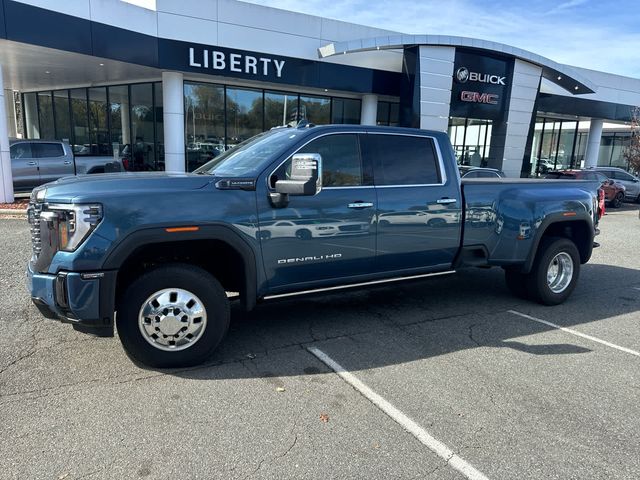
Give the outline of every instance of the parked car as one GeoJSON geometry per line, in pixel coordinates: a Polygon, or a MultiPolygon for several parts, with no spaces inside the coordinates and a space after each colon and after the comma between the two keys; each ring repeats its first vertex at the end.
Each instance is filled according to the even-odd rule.
{"type": "Polygon", "coordinates": [[[504,178],[505,174],[500,170],[491,168],[483,167],[458,166],[462,178],[504,178]]]}
{"type": "Polygon", "coordinates": [[[591,169],[606,175],[609,178],[624,185],[626,189],[625,196],[625,201],[640,203],[640,179],[621,168],[615,167],[595,167],[591,169]]]}
{"type": "Polygon", "coordinates": [[[10,156],[12,168],[14,191],[19,192],[29,191],[38,186],[58,179],[65,176],[80,174],[92,174],[122,171],[121,163],[114,161],[114,157],[94,156],[75,156],[70,145],[64,141],[46,140],[12,140],[10,142],[10,156]]]}
{"type": "Polygon", "coordinates": [[[257,136],[224,153],[191,174],[170,172],[67,177],[33,190],[28,211],[33,254],[27,272],[31,299],[45,317],[68,323],[81,332],[113,336],[114,322],[126,351],[133,358],[152,367],[176,367],[200,363],[207,359],[225,336],[230,322],[230,306],[226,291],[239,292],[240,307],[247,310],[272,299],[449,273],[464,267],[503,267],[508,288],[515,294],[551,306],[565,301],[576,287],[580,266],[590,260],[598,224],[598,182],[497,179],[490,183],[476,181],[460,182],[450,140],[443,132],[375,126],[337,125],[276,129],[257,136]],[[324,228],[317,235],[296,233],[307,222],[324,228]],[[399,222],[382,223],[384,214],[399,213],[399,222]],[[287,225],[277,225],[273,218],[292,219],[287,225]],[[323,179],[343,179],[327,188],[323,179]],[[467,217],[470,208],[484,213],[467,217]],[[266,223],[270,238],[260,235],[266,223]],[[436,216],[442,219],[434,224],[427,219],[436,216]],[[347,176],[334,175],[340,170],[350,172],[347,176]],[[416,222],[407,218],[415,211],[416,222]]]}
{"type": "Polygon", "coordinates": [[[610,206],[614,208],[619,208],[624,200],[626,188],[622,183],[610,179],[602,173],[589,169],[584,170],[561,170],[548,173],[544,178],[551,179],[566,179],[589,180],[595,180],[600,182],[605,195],[605,202],[610,206]]]}

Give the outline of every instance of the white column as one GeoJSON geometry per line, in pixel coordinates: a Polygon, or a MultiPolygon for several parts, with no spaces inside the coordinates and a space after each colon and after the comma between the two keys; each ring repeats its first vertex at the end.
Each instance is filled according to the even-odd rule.
{"type": "Polygon", "coordinates": [[[419,46],[419,72],[415,72],[420,78],[420,128],[430,130],[446,132],[448,128],[455,54],[455,47],[425,46],[419,46]]]}
{"type": "Polygon", "coordinates": [[[14,92],[11,90],[4,90],[5,102],[6,115],[7,121],[7,126],[9,137],[17,138],[17,125],[16,112],[14,98],[14,92]]]}
{"type": "Polygon", "coordinates": [[[121,111],[121,117],[122,139],[122,144],[124,145],[131,144],[130,131],[130,125],[129,104],[128,99],[123,99],[120,107],[121,111]]]}
{"type": "Polygon", "coordinates": [[[377,114],[378,96],[373,94],[367,94],[362,97],[361,112],[361,125],[377,125],[377,114]]]}
{"type": "Polygon", "coordinates": [[[585,157],[585,168],[597,166],[601,140],[604,120],[600,119],[592,118],[590,123],[590,127],[588,136],[588,140],[585,157]]]}
{"type": "Polygon", "coordinates": [[[31,94],[23,96],[24,100],[23,111],[25,118],[26,131],[24,132],[26,136],[25,138],[34,139],[39,139],[40,137],[38,116],[36,95],[31,94]]]}
{"type": "Polygon", "coordinates": [[[13,183],[11,166],[9,142],[7,123],[7,118],[5,105],[3,75],[2,72],[2,67],[0,64],[0,202],[5,203],[10,203],[14,201],[13,183]]]}
{"type": "Polygon", "coordinates": [[[165,145],[165,171],[185,172],[184,105],[183,78],[183,73],[171,72],[162,72],[163,101],[164,139],[165,145]]]}
{"type": "MultiPolygon", "coordinates": [[[[519,178],[522,170],[526,145],[532,118],[535,114],[534,109],[543,68],[531,63],[516,59],[512,79],[511,94],[506,127],[502,132],[494,126],[491,145],[491,149],[497,148],[497,155],[491,154],[492,159],[489,163],[489,167],[500,168],[507,177],[519,178]],[[499,151],[501,142],[504,146],[502,152],[499,151]]],[[[508,85],[503,91],[507,92],[508,85]]]]}

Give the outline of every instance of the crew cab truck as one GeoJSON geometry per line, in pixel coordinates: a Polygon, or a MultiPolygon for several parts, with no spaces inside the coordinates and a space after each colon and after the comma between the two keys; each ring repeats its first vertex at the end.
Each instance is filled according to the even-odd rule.
{"type": "Polygon", "coordinates": [[[134,359],[155,368],[194,365],[206,359],[223,339],[231,319],[227,292],[238,292],[242,307],[249,311],[262,301],[293,295],[433,275],[471,266],[504,268],[508,287],[516,294],[551,306],[563,302],[575,287],[581,265],[590,259],[598,222],[598,183],[585,181],[494,179],[460,180],[451,143],[444,133],[410,129],[343,125],[279,128],[259,135],[218,156],[192,173],[126,173],[63,178],[33,191],[28,212],[34,251],[27,268],[32,301],[46,317],[72,324],[76,330],[101,335],[114,335],[114,322],[126,351],[134,359]]]}
{"type": "Polygon", "coordinates": [[[35,187],[69,175],[84,174],[95,174],[100,173],[122,171],[122,166],[120,161],[108,156],[75,156],[71,147],[67,142],[54,140],[10,140],[10,154],[14,191],[19,192],[29,192],[35,187]]]}

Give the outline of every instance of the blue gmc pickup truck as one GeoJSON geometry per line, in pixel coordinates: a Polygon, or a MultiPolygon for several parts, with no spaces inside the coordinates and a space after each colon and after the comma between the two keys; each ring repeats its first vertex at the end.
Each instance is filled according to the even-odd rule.
{"type": "Polygon", "coordinates": [[[580,267],[591,255],[599,218],[597,182],[549,180],[493,179],[460,180],[451,143],[444,133],[410,129],[341,125],[274,129],[255,137],[226,152],[190,174],[174,173],[107,174],[64,178],[34,190],[28,212],[34,248],[28,271],[31,299],[44,316],[71,324],[79,331],[107,336],[114,334],[114,322],[124,347],[132,358],[153,367],[189,366],[204,361],[223,339],[230,321],[229,292],[237,292],[242,306],[250,311],[259,302],[281,297],[435,275],[470,266],[504,268],[508,287],[516,294],[551,306],[563,302],[575,287],[580,267]]]}

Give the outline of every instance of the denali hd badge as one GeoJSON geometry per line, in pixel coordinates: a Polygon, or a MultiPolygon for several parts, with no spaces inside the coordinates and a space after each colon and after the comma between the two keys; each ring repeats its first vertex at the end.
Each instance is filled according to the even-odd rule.
{"type": "Polygon", "coordinates": [[[306,262],[326,260],[333,260],[341,258],[342,254],[336,253],[338,254],[332,254],[312,256],[298,257],[283,259],[278,259],[277,262],[279,265],[284,264],[302,263],[306,262]]]}

